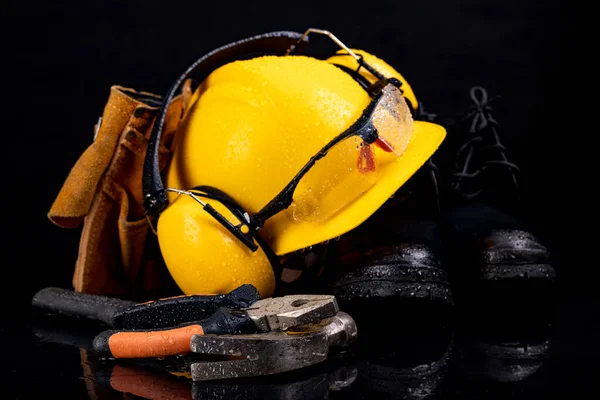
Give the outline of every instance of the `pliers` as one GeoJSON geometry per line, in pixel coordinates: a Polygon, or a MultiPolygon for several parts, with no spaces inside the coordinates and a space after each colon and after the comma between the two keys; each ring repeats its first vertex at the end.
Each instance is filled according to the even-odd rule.
{"type": "Polygon", "coordinates": [[[247,307],[261,298],[258,291],[253,285],[244,284],[226,294],[212,295],[183,295],[139,303],[112,297],[83,293],[56,287],[43,288],[32,297],[32,306],[44,313],[102,323],[110,328],[120,330],[153,329],[172,327],[186,322],[200,320],[208,317],[222,307],[233,309],[247,307]]]}
{"type": "Polygon", "coordinates": [[[357,336],[356,324],[351,316],[339,310],[336,297],[328,295],[293,295],[260,299],[253,285],[243,285],[230,293],[222,295],[195,295],[164,299],[138,304],[108,297],[79,293],[57,288],[44,288],[34,296],[33,305],[49,313],[104,322],[114,329],[97,335],[97,330],[92,330],[93,344],[88,339],[83,347],[105,356],[130,359],[137,363],[161,362],[160,357],[191,353],[190,357],[174,357],[169,360],[184,360],[193,381],[205,381],[275,374],[301,368],[324,361],[328,356],[330,347],[343,348],[354,342],[357,336]]]}
{"type": "Polygon", "coordinates": [[[202,320],[188,322],[172,327],[157,329],[117,330],[106,330],[95,337],[92,348],[100,355],[116,358],[139,358],[162,357],[185,354],[191,352],[191,340],[193,336],[206,335],[234,335],[253,334],[271,332],[282,332],[294,327],[315,323],[334,316],[338,313],[339,309],[336,299],[331,295],[288,295],[257,300],[248,307],[233,308],[221,307],[211,316],[202,320]]]}

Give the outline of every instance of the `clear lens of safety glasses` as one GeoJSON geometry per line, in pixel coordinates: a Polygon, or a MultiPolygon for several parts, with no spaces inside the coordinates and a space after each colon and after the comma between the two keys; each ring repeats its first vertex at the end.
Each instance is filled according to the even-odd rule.
{"type": "Polygon", "coordinates": [[[378,139],[372,144],[367,144],[359,135],[352,135],[333,146],[322,159],[318,160],[315,164],[300,181],[293,195],[293,202],[287,210],[294,219],[312,222],[319,221],[329,218],[369,190],[377,181],[379,170],[376,157],[376,147],[400,157],[407,147],[413,132],[413,120],[406,101],[401,92],[396,86],[389,84],[383,90],[381,98],[377,101],[369,122],[377,129],[378,139]]]}
{"type": "Polygon", "coordinates": [[[371,118],[374,127],[377,129],[378,137],[376,144],[382,149],[393,152],[397,156],[402,155],[407,147],[413,132],[413,119],[405,99],[399,89],[391,83],[384,87],[382,95],[375,108],[371,118]]]}
{"type": "Polygon", "coordinates": [[[329,218],[370,189],[377,182],[378,170],[375,157],[375,147],[364,142],[357,134],[343,140],[332,147],[322,159],[318,160],[315,164],[300,181],[293,195],[293,202],[286,212],[290,213],[293,219],[312,222],[323,220],[329,218]]]}

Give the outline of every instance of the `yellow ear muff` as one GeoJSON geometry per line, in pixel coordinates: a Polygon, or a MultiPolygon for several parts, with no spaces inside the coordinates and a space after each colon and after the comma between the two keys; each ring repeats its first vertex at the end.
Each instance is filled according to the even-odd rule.
{"type": "MultiPolygon", "coordinates": [[[[272,296],[275,289],[275,277],[270,261],[261,247],[255,253],[245,246],[210,215],[192,197],[185,195],[178,195],[159,217],[157,230],[160,249],[168,269],[176,283],[185,294],[218,294],[227,293],[243,284],[253,284],[263,298],[272,296]]],[[[218,201],[209,199],[203,199],[236,226],[240,223],[230,210],[218,201]]]]}

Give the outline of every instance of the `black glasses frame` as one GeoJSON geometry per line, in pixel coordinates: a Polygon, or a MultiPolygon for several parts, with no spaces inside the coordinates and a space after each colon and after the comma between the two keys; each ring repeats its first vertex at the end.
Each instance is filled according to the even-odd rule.
{"type": "Polygon", "coordinates": [[[353,136],[359,136],[368,144],[375,142],[378,137],[377,130],[373,124],[372,117],[374,111],[379,101],[383,95],[383,90],[389,83],[400,89],[400,81],[394,78],[390,78],[377,81],[369,91],[372,93],[373,99],[359,118],[347,129],[333,139],[327,144],[307,162],[290,182],[268,203],[260,210],[250,216],[250,225],[255,230],[259,230],[270,217],[288,208],[293,203],[293,195],[300,181],[306,174],[316,163],[317,161],[326,156],[327,152],[336,145],[344,140],[353,136]]]}
{"type": "MultiPolygon", "coordinates": [[[[146,217],[157,217],[168,204],[167,192],[174,192],[191,196],[195,200],[214,218],[246,246],[253,251],[258,250],[256,233],[270,217],[288,208],[293,203],[293,195],[300,181],[311,168],[335,145],[352,136],[360,136],[368,145],[378,139],[377,131],[372,122],[372,115],[383,94],[383,90],[389,83],[401,90],[401,82],[394,78],[386,78],[374,68],[364,61],[363,57],[354,53],[329,32],[310,28],[303,35],[293,32],[274,32],[257,36],[224,46],[209,53],[198,60],[187,69],[170,88],[162,103],[150,135],[145,159],[142,184],[146,217]],[[363,67],[378,79],[375,83],[367,87],[363,79],[358,82],[373,99],[359,118],[347,129],[333,139],[308,161],[287,185],[259,211],[251,215],[246,212],[229,197],[213,188],[199,187],[189,190],[172,189],[164,187],[158,166],[159,143],[168,107],[185,80],[200,69],[206,69],[205,76],[219,67],[236,59],[247,58],[248,54],[262,55],[269,54],[288,55],[304,47],[308,42],[307,35],[311,33],[325,34],[330,38],[358,62],[358,69],[349,74],[355,78],[363,67]],[[241,222],[236,225],[232,223],[208,203],[202,201],[202,197],[220,200],[241,222]]],[[[348,72],[345,67],[341,69],[348,72]]]]}

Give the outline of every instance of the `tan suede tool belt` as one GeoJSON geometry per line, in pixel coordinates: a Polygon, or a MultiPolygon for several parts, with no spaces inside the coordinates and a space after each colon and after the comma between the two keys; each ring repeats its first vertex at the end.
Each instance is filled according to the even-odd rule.
{"type": "MultiPolygon", "coordinates": [[[[101,118],[96,126],[96,136],[94,142],[85,150],[71,170],[47,215],[53,223],[63,228],[75,228],[83,225],[73,280],[74,289],[80,292],[125,297],[132,297],[158,289],[167,275],[162,263],[156,240],[144,215],[142,187],[142,174],[144,158],[149,135],[161,102],[160,96],[119,86],[112,86],[101,118]]],[[[161,140],[159,163],[162,172],[166,167],[171,155],[169,145],[184,112],[184,101],[190,97],[185,95],[176,96],[169,106],[161,140]]]]}

